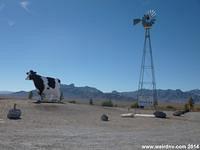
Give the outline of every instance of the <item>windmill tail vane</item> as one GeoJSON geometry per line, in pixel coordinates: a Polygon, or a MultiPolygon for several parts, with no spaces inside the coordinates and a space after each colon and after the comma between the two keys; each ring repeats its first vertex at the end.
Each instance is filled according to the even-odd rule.
{"type": "Polygon", "coordinates": [[[135,25],[141,22],[141,19],[138,18],[133,20],[133,24],[135,25]]]}

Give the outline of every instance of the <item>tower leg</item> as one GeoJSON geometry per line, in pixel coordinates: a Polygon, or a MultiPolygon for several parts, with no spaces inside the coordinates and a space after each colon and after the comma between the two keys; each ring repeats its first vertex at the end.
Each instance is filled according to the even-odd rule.
{"type": "Polygon", "coordinates": [[[143,50],[142,61],[141,65],[139,82],[138,87],[137,99],[139,107],[153,107],[155,110],[158,103],[157,100],[157,94],[156,85],[154,68],[152,51],[150,35],[150,28],[146,28],[145,31],[145,35],[144,46],[143,50]]]}

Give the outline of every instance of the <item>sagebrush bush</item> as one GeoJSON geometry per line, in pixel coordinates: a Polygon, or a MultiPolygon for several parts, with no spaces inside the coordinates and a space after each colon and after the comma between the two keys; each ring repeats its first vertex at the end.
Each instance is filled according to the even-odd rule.
{"type": "Polygon", "coordinates": [[[33,93],[34,92],[30,91],[28,97],[28,99],[32,99],[33,97],[33,93]]]}
{"type": "Polygon", "coordinates": [[[167,104],[166,109],[175,110],[176,110],[176,108],[170,105],[168,105],[167,104]]]}
{"type": "Polygon", "coordinates": [[[118,107],[118,104],[114,104],[114,107],[118,107]]]}
{"type": "Polygon", "coordinates": [[[193,98],[191,96],[188,101],[189,110],[192,111],[194,108],[194,103],[195,105],[193,98]]]}
{"type": "Polygon", "coordinates": [[[187,103],[184,105],[184,111],[190,112],[188,111],[190,111],[189,106],[187,103]]]}
{"type": "Polygon", "coordinates": [[[131,104],[131,108],[138,108],[139,107],[137,102],[133,102],[135,103],[131,104]]]}
{"type": "Polygon", "coordinates": [[[89,102],[90,105],[93,105],[93,99],[90,99],[89,102]]]}
{"type": "Polygon", "coordinates": [[[61,92],[60,99],[61,101],[64,100],[64,96],[63,92],[61,92]]]}
{"type": "Polygon", "coordinates": [[[104,101],[102,102],[102,106],[113,107],[113,102],[110,100],[106,100],[108,101],[104,101]]]}
{"type": "Polygon", "coordinates": [[[76,101],[74,100],[72,100],[67,102],[71,103],[76,104],[76,101]]]}

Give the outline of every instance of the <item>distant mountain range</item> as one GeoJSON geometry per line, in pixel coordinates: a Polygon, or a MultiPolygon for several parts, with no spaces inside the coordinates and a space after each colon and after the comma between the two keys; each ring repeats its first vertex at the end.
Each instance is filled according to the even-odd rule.
{"type": "Polygon", "coordinates": [[[10,94],[14,92],[6,91],[0,91],[0,94],[10,94]]]}
{"type": "MultiPolygon", "coordinates": [[[[109,99],[117,101],[135,101],[137,98],[137,91],[126,92],[122,92],[114,91],[109,93],[105,93],[93,87],[86,86],[82,87],[77,87],[73,84],[68,85],[62,84],[61,86],[61,90],[63,93],[64,98],[68,100],[79,100],[88,101],[89,99],[98,100],[109,100],[109,99]]],[[[200,90],[196,89],[189,91],[184,92],[179,89],[173,90],[169,89],[167,90],[163,90],[159,89],[158,92],[158,100],[162,102],[174,102],[183,103],[187,101],[191,97],[193,98],[195,102],[200,103],[200,90]]],[[[14,97],[23,98],[27,98],[29,94],[30,91],[8,92],[10,91],[0,91],[0,96],[14,97]]],[[[35,90],[33,90],[33,95],[36,99],[38,96],[35,90]]],[[[145,90],[145,94],[147,94],[148,95],[150,91],[149,90],[145,90]]]]}
{"type": "MultiPolygon", "coordinates": [[[[200,90],[198,89],[193,90],[184,92],[179,89],[174,90],[170,89],[164,90],[159,89],[157,90],[158,96],[158,101],[165,102],[172,102],[183,103],[187,101],[191,97],[193,98],[195,102],[200,103],[200,90]]],[[[121,92],[122,95],[125,96],[131,97],[136,99],[137,97],[137,91],[132,91],[134,92],[121,92]]],[[[148,95],[150,92],[150,90],[145,90],[145,94],[148,95]]]]}

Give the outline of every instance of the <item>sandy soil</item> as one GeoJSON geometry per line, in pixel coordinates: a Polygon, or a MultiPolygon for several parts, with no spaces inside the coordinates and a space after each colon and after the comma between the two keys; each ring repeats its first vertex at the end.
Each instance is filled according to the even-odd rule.
{"type": "Polygon", "coordinates": [[[127,108],[104,108],[100,106],[93,106],[77,104],[53,104],[47,103],[39,104],[35,104],[28,100],[0,100],[0,150],[133,150],[142,149],[141,146],[150,144],[154,145],[163,144],[200,144],[200,113],[189,113],[182,117],[173,117],[171,112],[166,112],[169,118],[168,119],[150,118],[121,118],[120,113],[127,113],[127,108]],[[9,120],[6,118],[8,110],[13,107],[13,103],[17,103],[17,107],[22,110],[22,119],[18,120],[9,120]],[[108,114],[110,121],[106,122],[101,122],[100,117],[103,113],[108,114]]]}

